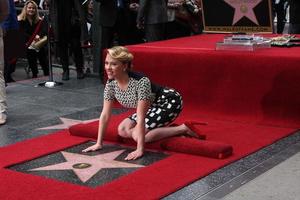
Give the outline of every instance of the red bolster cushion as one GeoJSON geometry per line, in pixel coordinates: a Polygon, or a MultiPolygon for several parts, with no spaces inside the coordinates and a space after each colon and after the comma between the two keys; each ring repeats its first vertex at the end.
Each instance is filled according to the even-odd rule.
{"type": "Polygon", "coordinates": [[[74,125],[70,127],[69,126],[69,131],[71,135],[76,136],[92,138],[96,139],[97,138],[98,128],[99,121],[95,121],[87,124],[82,124],[84,123],[74,125]]]}
{"type": "Polygon", "coordinates": [[[176,152],[203,156],[212,158],[223,159],[228,157],[232,155],[233,149],[231,145],[219,142],[204,140],[200,140],[192,138],[177,137],[173,137],[171,138],[165,139],[165,140],[161,142],[161,147],[166,150],[176,152]]]}
{"type": "MultiPolygon", "coordinates": [[[[78,124],[70,127],[69,130],[70,134],[74,136],[86,137],[90,138],[97,139],[98,134],[99,120],[97,120],[92,122],[83,124],[78,124]]],[[[121,121],[131,115],[134,111],[135,110],[131,109],[126,112],[117,115],[113,115],[109,124],[108,125],[106,132],[104,136],[104,140],[114,141],[118,141],[119,140],[117,128],[121,121]]]]}
{"type": "MultiPolygon", "coordinates": [[[[70,127],[69,128],[70,135],[74,136],[85,137],[95,139],[97,139],[98,135],[99,120],[96,121],[84,124],[83,123],[74,125],[70,127]]],[[[110,141],[114,141],[112,142],[118,141],[118,137],[116,128],[112,127],[109,127],[104,136],[104,139],[110,141]]]]}

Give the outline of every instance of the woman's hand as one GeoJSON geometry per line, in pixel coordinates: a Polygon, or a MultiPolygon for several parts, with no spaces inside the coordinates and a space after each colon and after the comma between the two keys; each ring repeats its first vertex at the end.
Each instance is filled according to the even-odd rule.
{"type": "Polygon", "coordinates": [[[139,4],[135,3],[131,3],[129,6],[130,10],[135,11],[137,11],[139,7],[139,4]]]}
{"type": "MultiPolygon", "coordinates": [[[[145,117],[148,110],[150,106],[150,101],[146,100],[140,100],[138,101],[137,112],[137,123],[135,127],[133,128],[132,137],[137,143],[137,147],[136,150],[128,154],[125,160],[135,160],[143,156],[144,152],[145,134],[145,117]]],[[[143,88],[145,89],[149,89],[149,91],[151,91],[151,87],[150,82],[149,80],[149,88],[143,88]]]]}
{"type": "Polygon", "coordinates": [[[83,152],[96,151],[102,149],[102,145],[97,143],[81,151],[83,152]]]}
{"type": "Polygon", "coordinates": [[[40,40],[40,36],[37,34],[35,37],[34,41],[39,41],[40,40]]]}
{"type": "Polygon", "coordinates": [[[127,160],[135,160],[141,157],[142,157],[144,152],[141,150],[136,149],[136,150],[128,154],[126,158],[124,159],[127,160]]]}

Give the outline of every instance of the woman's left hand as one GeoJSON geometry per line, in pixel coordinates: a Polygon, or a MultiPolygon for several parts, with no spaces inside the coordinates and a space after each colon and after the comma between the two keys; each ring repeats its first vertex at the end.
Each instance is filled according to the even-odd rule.
{"type": "Polygon", "coordinates": [[[34,40],[37,41],[41,40],[40,39],[40,36],[38,34],[36,35],[34,40]]]}
{"type": "Polygon", "coordinates": [[[135,160],[141,157],[142,157],[144,152],[141,150],[136,149],[136,150],[128,154],[126,158],[124,159],[127,160],[135,160]]]}

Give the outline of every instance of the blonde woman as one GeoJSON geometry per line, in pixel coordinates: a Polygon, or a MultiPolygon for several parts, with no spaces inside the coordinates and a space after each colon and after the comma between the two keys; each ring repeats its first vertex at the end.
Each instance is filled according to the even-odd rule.
{"type": "Polygon", "coordinates": [[[113,103],[116,100],[125,107],[132,108],[136,108],[136,113],[123,120],[118,127],[118,133],[121,137],[134,139],[137,143],[137,147],[136,150],[128,154],[125,160],[134,160],[142,156],[144,152],[144,143],[156,141],[168,137],[185,134],[194,137],[198,137],[198,135],[192,131],[191,123],[187,123],[177,126],[167,126],[177,118],[182,109],[182,98],[180,94],[173,89],[153,84],[146,76],[132,71],[131,67],[131,63],[133,59],[133,55],[129,52],[127,48],[121,46],[117,46],[109,49],[105,61],[105,69],[108,79],[105,87],[103,109],[100,116],[99,123],[98,138],[96,144],[84,149],[83,152],[94,151],[101,149],[103,136],[110,119],[113,103]]]}
{"type": "Polygon", "coordinates": [[[25,40],[28,44],[29,49],[28,47],[26,54],[29,66],[32,72],[32,78],[37,78],[38,72],[37,59],[39,59],[39,62],[43,70],[45,76],[48,76],[49,74],[48,64],[47,59],[46,49],[47,48],[43,47],[39,49],[38,50],[30,47],[31,42],[37,42],[43,37],[47,35],[47,22],[40,17],[38,11],[38,7],[37,5],[34,1],[30,0],[25,3],[25,4],[22,10],[22,11],[18,17],[20,28],[24,33],[25,35],[25,40]]]}

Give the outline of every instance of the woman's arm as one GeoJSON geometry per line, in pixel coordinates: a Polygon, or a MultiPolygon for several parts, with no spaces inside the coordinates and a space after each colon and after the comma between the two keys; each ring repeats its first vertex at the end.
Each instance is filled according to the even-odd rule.
{"type": "Polygon", "coordinates": [[[103,107],[103,109],[100,116],[99,122],[98,135],[96,144],[93,145],[83,150],[83,152],[94,151],[101,149],[103,145],[103,137],[105,133],[107,127],[111,116],[111,112],[113,103],[113,101],[110,101],[104,100],[103,107]]]}
{"type": "Polygon", "coordinates": [[[137,146],[136,150],[127,155],[128,156],[124,159],[127,160],[134,160],[142,156],[144,152],[145,134],[145,120],[146,114],[149,108],[150,104],[151,103],[147,100],[141,100],[138,102],[137,111],[137,124],[133,130],[132,136],[135,141],[137,142],[137,146]]]}
{"type": "Polygon", "coordinates": [[[99,144],[102,146],[103,137],[109,122],[111,116],[111,112],[113,104],[113,101],[110,101],[104,100],[103,109],[100,116],[99,123],[98,135],[97,142],[99,144]]]}

